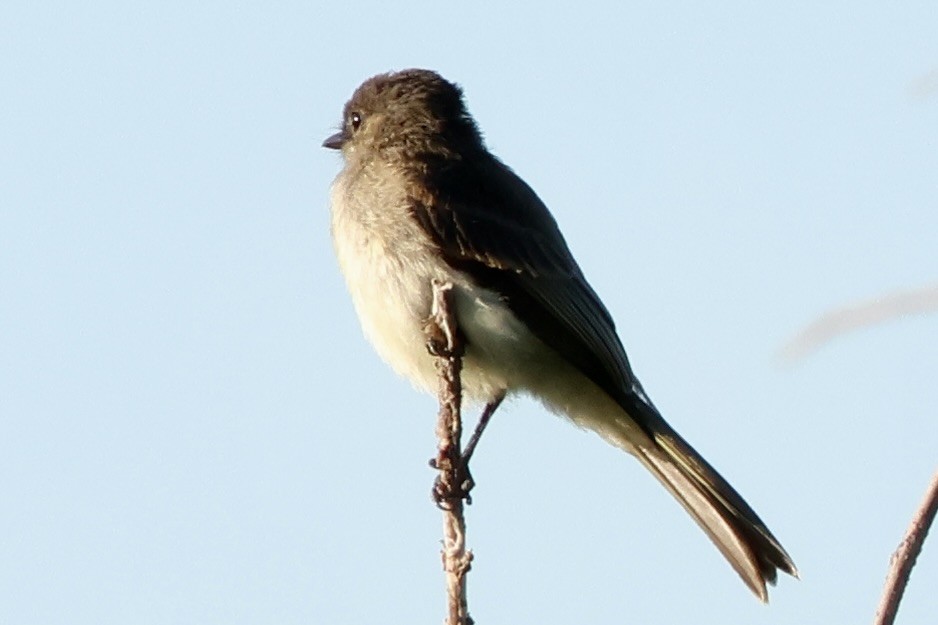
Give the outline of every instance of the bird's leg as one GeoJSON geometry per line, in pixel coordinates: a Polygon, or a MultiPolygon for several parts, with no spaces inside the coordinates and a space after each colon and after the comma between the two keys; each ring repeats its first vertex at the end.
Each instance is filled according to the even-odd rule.
{"type": "MultiPolygon", "coordinates": [[[[455,486],[458,492],[451,492],[452,488],[446,489],[442,483],[441,479],[437,477],[433,491],[434,499],[441,508],[446,500],[455,497],[464,499],[468,505],[472,503],[470,492],[475,484],[469,469],[469,462],[483,432],[492,416],[504,399],[506,393],[502,390],[493,400],[486,404],[479,421],[463,453],[457,462],[455,486]]],[[[438,459],[434,458],[430,462],[430,466],[435,469],[439,469],[438,459]]]]}
{"type": "Polygon", "coordinates": [[[461,487],[466,504],[471,504],[471,498],[469,494],[475,483],[469,468],[469,463],[483,432],[497,409],[505,398],[505,391],[501,390],[496,397],[486,404],[480,417],[479,421],[462,454],[457,469],[458,483],[461,487]]]}
{"type": "Polygon", "coordinates": [[[478,443],[484,430],[495,412],[505,398],[506,393],[503,389],[497,396],[487,403],[480,417],[480,419],[462,455],[462,463],[467,476],[468,474],[468,465],[478,443]]]}

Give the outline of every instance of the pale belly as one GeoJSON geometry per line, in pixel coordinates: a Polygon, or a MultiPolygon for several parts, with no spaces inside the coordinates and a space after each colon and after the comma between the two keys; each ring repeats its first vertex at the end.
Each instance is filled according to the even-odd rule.
{"type": "Polygon", "coordinates": [[[398,373],[426,392],[437,394],[438,382],[434,358],[427,350],[424,328],[431,309],[433,280],[449,282],[454,286],[457,323],[467,340],[462,376],[464,398],[474,403],[486,403],[504,393],[528,393],[578,425],[593,430],[629,452],[633,442],[645,437],[615,402],[527,329],[495,292],[475,286],[466,274],[451,269],[432,247],[431,242],[403,209],[395,211],[393,202],[382,203],[378,213],[348,203],[346,180],[341,175],[333,189],[333,237],[336,253],[364,333],[381,357],[398,373]]]}
{"type": "Polygon", "coordinates": [[[438,388],[434,359],[427,351],[424,327],[430,312],[433,280],[454,283],[457,323],[468,339],[462,379],[466,399],[486,403],[503,391],[517,387],[520,381],[513,373],[521,370],[519,357],[524,357],[536,340],[498,298],[495,293],[471,285],[465,275],[453,271],[428,250],[408,249],[406,263],[398,254],[372,242],[354,249],[337,240],[337,252],[363,331],[381,357],[397,372],[425,391],[435,394],[438,388]]]}

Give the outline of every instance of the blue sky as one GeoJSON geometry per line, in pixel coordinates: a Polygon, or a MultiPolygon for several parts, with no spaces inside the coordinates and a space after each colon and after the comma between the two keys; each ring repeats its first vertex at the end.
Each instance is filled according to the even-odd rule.
{"type": "MultiPolygon", "coordinates": [[[[793,555],[803,579],[782,579],[767,608],[755,601],[699,530],[635,461],[522,399],[498,413],[474,460],[475,502],[468,512],[469,543],[477,556],[469,583],[470,608],[479,623],[763,623],[864,622],[871,619],[889,559],[936,465],[938,442],[938,315],[905,318],[842,336],[793,366],[779,367],[773,355],[798,330],[833,307],[935,282],[938,265],[938,4],[794,3],[771,7],[747,3],[430,3],[162,3],[9,3],[0,6],[0,623],[438,623],[443,615],[439,514],[429,499],[435,403],[392,374],[364,342],[332,254],[328,230],[328,188],[341,160],[319,144],[338,124],[342,105],[363,78],[391,69],[429,67],[460,83],[492,150],[522,175],[551,207],[582,267],[614,316],[633,365],[660,410],[749,500],[793,555]]],[[[930,623],[937,610],[938,558],[934,541],[927,543],[899,616],[902,623],[930,623]]]]}

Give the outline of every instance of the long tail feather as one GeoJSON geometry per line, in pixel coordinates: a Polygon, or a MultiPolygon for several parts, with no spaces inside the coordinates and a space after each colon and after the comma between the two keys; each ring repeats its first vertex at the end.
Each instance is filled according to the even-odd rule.
{"type": "Polygon", "coordinates": [[[635,449],[640,460],[678,500],[707,534],[743,580],[762,601],[767,601],[766,583],[775,584],[779,570],[797,577],[797,570],[791,558],[754,511],[717,471],[708,463],[660,417],[654,407],[642,404],[644,423],[653,425],[651,433],[654,446],[635,449]]]}

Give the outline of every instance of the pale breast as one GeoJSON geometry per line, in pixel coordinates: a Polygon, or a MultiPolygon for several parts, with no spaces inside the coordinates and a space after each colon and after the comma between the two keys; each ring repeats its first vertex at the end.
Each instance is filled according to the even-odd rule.
{"type": "Polygon", "coordinates": [[[365,173],[350,181],[344,173],[337,178],[332,190],[332,237],[340,267],[344,276],[365,335],[380,355],[395,371],[411,380],[414,384],[431,392],[436,388],[433,360],[426,351],[422,320],[428,316],[430,308],[430,280],[440,274],[429,251],[429,242],[407,216],[405,207],[391,200],[388,193],[381,193],[380,181],[368,180],[365,173]],[[350,185],[364,185],[368,193],[362,198],[360,193],[350,193],[350,185]]]}
{"type": "Polygon", "coordinates": [[[404,202],[395,200],[395,194],[367,172],[360,172],[353,178],[344,171],[335,181],[332,191],[332,234],[337,257],[365,335],[382,358],[397,372],[428,392],[436,394],[438,382],[433,358],[428,354],[423,329],[430,311],[433,279],[454,283],[458,322],[468,341],[463,373],[463,388],[467,399],[486,402],[504,390],[523,389],[530,385],[532,375],[539,377],[545,348],[514,315],[498,294],[475,285],[467,275],[454,270],[445,263],[427,235],[410,215],[404,202]],[[363,196],[360,184],[368,190],[363,196]]]}

